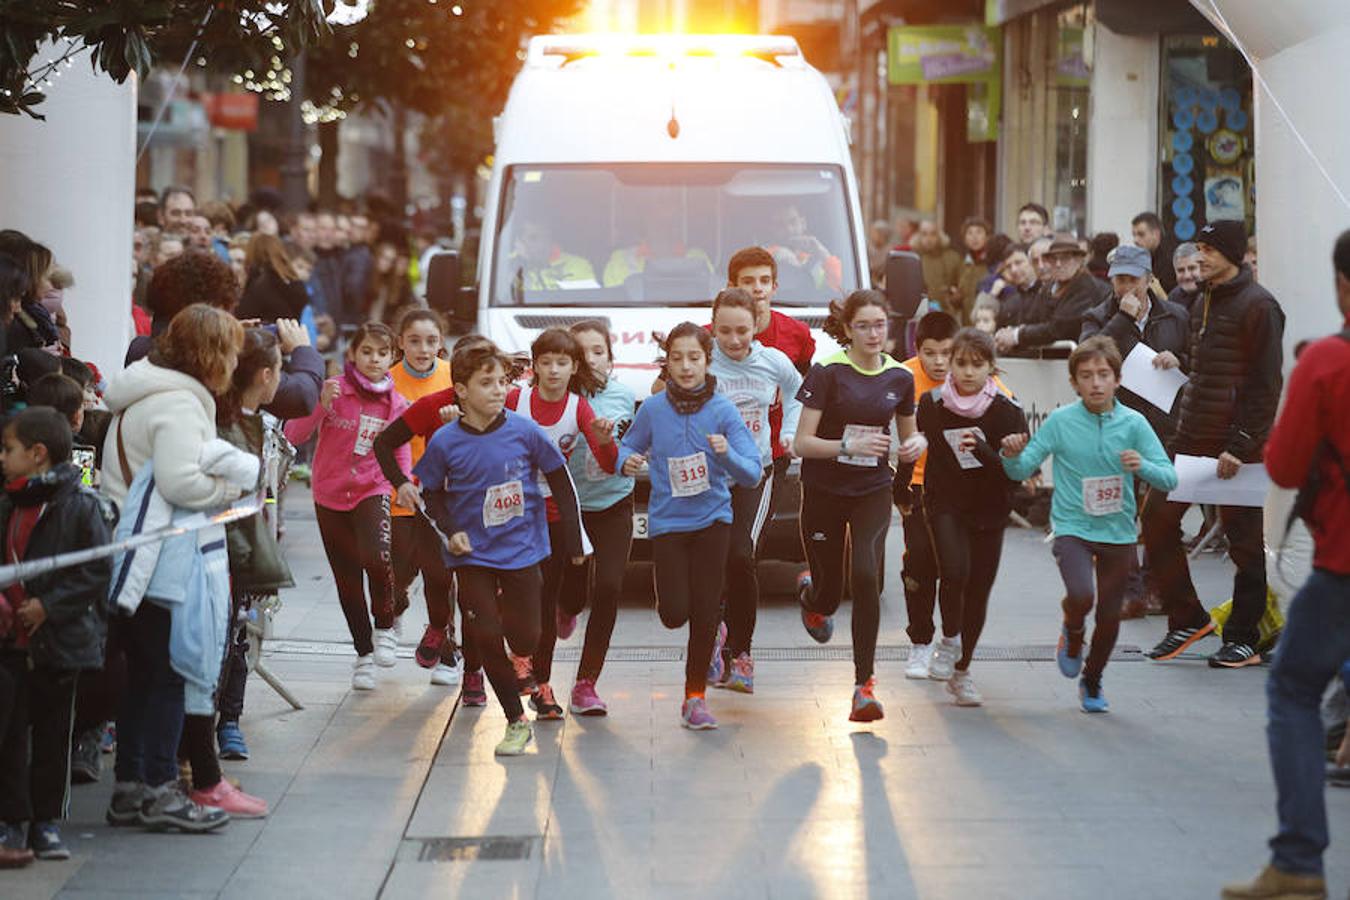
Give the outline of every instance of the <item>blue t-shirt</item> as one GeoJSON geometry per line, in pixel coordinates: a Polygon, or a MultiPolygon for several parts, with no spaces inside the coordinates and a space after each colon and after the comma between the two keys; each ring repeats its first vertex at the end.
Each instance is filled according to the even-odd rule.
{"type": "Polygon", "coordinates": [[[460,557],[444,553],[448,566],[479,566],[508,570],[522,569],[542,561],[551,553],[545,503],[538,486],[538,472],[549,473],[565,465],[563,455],[535,422],[507,409],[500,418],[481,433],[466,425],[461,418],[438,429],[413,471],[425,489],[427,508],[447,536],[463,531],[467,534],[473,551],[460,557]]]}
{"type": "MultiPolygon", "coordinates": [[[[915,411],[915,387],[912,373],[900,363],[883,353],[881,367],[874,371],[859,369],[843,350],[811,367],[797,396],[805,408],[822,411],[815,437],[827,440],[840,440],[848,432],[850,439],[870,431],[890,435],[893,418],[913,415],[915,411]]],[[[887,458],[842,456],[834,458],[806,458],[802,460],[801,480],[806,484],[840,496],[862,496],[890,486],[894,474],[887,458]]]]}

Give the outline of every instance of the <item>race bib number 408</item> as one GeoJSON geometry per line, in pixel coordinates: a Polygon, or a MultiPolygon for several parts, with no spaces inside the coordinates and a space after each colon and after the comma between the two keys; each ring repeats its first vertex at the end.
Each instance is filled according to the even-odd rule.
{"type": "Polygon", "coordinates": [[[514,518],[523,517],[523,486],[521,480],[514,480],[489,487],[485,495],[482,513],[483,525],[488,528],[500,526],[514,518]]]}

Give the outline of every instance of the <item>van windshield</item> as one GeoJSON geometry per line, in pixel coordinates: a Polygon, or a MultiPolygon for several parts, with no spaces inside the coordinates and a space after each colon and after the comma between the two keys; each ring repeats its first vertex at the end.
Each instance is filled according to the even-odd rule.
{"type": "Polygon", "coordinates": [[[733,253],[746,246],[761,245],[774,254],[779,278],[775,304],[819,307],[858,288],[859,268],[842,168],[828,165],[646,164],[511,166],[505,174],[492,273],[491,303],[495,306],[653,306],[706,303],[727,283],[726,265],[733,253]]]}

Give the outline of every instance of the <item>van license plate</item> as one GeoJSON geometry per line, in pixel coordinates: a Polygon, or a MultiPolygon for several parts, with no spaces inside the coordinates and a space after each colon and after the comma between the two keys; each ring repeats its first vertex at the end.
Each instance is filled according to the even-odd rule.
{"type": "Polygon", "coordinates": [[[649,522],[647,512],[633,514],[633,538],[638,539],[647,539],[649,536],[648,530],[649,522]]]}

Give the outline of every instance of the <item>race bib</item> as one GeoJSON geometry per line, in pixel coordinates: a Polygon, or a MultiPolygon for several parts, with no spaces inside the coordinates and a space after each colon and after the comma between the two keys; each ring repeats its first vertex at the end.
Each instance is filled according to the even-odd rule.
{"type": "MultiPolygon", "coordinates": [[[[846,443],[853,444],[866,435],[885,433],[883,426],[848,424],[844,429],[843,438],[846,443]]],[[[857,456],[841,454],[837,456],[837,461],[842,464],[865,467],[878,467],[881,458],[873,456],[857,456]]]]}
{"type": "Polygon", "coordinates": [[[353,451],[355,455],[362,456],[369,454],[375,440],[385,427],[386,419],[362,414],[359,419],[356,439],[353,451]]]}
{"type": "Polygon", "coordinates": [[[668,458],[668,469],[672,496],[677,497],[695,496],[707,491],[710,486],[708,466],[706,456],[702,451],[686,456],[668,458]]]}
{"type": "Polygon", "coordinates": [[[483,505],[482,516],[484,526],[489,528],[503,525],[514,518],[523,517],[523,486],[521,480],[514,480],[489,487],[486,493],[483,505]]]}
{"type": "Polygon", "coordinates": [[[1103,477],[1084,478],[1082,484],[1084,509],[1090,516],[1103,516],[1118,513],[1123,510],[1124,480],[1122,475],[1115,475],[1103,477]]]}
{"type": "Polygon", "coordinates": [[[751,435],[758,441],[760,435],[764,430],[766,426],[764,419],[764,410],[754,397],[740,396],[734,401],[739,413],[751,435]]]}
{"type": "Polygon", "coordinates": [[[944,437],[949,444],[962,470],[982,467],[982,463],[978,459],[973,452],[960,449],[962,435],[967,431],[973,431],[979,439],[984,440],[985,436],[980,427],[969,428],[947,429],[943,431],[944,437]]]}

